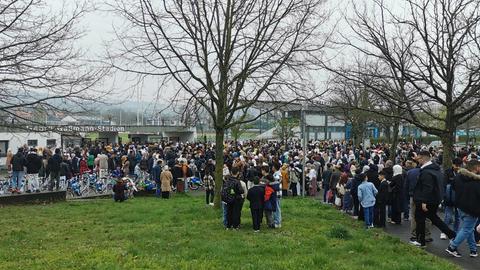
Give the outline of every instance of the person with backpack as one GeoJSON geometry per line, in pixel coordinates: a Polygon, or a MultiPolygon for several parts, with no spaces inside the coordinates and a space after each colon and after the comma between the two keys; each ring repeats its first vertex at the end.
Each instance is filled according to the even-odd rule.
{"type": "MultiPolygon", "coordinates": [[[[268,174],[264,176],[263,180],[265,184],[264,205],[264,210],[268,228],[269,228],[275,229],[274,214],[277,209],[276,208],[277,204],[276,202],[277,198],[276,196],[276,192],[272,186],[271,185],[274,181],[273,176],[268,174]]],[[[262,171],[264,170],[263,168],[262,171]]]]}
{"type": "Polygon", "coordinates": [[[455,238],[450,243],[446,250],[446,252],[455,257],[461,257],[461,255],[457,249],[463,241],[467,240],[470,250],[470,258],[478,257],[477,245],[474,237],[474,233],[480,214],[480,161],[473,159],[467,163],[466,169],[459,169],[456,177],[455,178],[456,197],[455,202],[459,212],[461,221],[461,226],[455,238]]]}
{"type": "Polygon", "coordinates": [[[253,228],[254,232],[259,232],[262,220],[263,218],[264,204],[265,186],[261,185],[258,177],[254,177],[253,182],[254,186],[248,190],[247,196],[247,200],[249,200],[252,219],[253,228]]]}
{"type": "Polygon", "coordinates": [[[227,224],[226,229],[234,229],[238,230],[240,224],[238,223],[240,220],[241,210],[240,206],[243,205],[242,200],[242,194],[245,192],[241,185],[238,178],[240,172],[238,167],[232,167],[230,175],[226,182],[224,184],[222,188],[221,197],[222,195],[222,201],[226,203],[227,215],[227,224]]]}
{"type": "Polygon", "coordinates": [[[413,199],[415,203],[416,237],[416,241],[412,241],[411,244],[422,248],[426,247],[425,234],[425,222],[427,218],[442,232],[446,234],[449,239],[455,238],[456,233],[449,228],[438,216],[437,213],[438,207],[442,199],[443,183],[443,177],[439,165],[433,162],[429,151],[420,151],[417,159],[421,167],[417,182],[414,189],[413,199]]]}
{"type": "MultiPolygon", "coordinates": [[[[443,201],[442,205],[443,204],[445,212],[444,222],[449,226],[453,223],[453,230],[457,232],[459,227],[460,219],[458,210],[455,206],[455,179],[457,175],[460,168],[461,168],[463,161],[459,158],[455,158],[452,162],[452,167],[445,170],[445,189],[443,201]]],[[[439,239],[446,240],[447,236],[442,232],[439,239]]]]}

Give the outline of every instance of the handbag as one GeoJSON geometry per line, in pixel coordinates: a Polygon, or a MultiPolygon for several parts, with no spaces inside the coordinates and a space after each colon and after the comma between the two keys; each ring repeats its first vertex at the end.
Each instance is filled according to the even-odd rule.
{"type": "Polygon", "coordinates": [[[340,197],[336,197],[335,200],[335,205],[340,207],[342,204],[342,199],[340,197]]]}

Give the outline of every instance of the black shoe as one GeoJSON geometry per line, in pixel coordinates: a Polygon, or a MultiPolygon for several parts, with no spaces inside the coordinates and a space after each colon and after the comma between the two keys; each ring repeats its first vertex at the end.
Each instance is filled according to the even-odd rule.
{"type": "Polygon", "coordinates": [[[428,238],[424,240],[426,241],[424,242],[429,243],[434,241],[433,238],[428,238]]]}
{"type": "Polygon", "coordinates": [[[449,254],[453,256],[453,257],[460,258],[462,257],[460,253],[456,250],[458,249],[454,249],[449,245],[445,251],[449,254]]]}
{"type": "Polygon", "coordinates": [[[471,251],[470,253],[470,257],[474,258],[478,257],[478,253],[474,251],[471,251]]]}
{"type": "Polygon", "coordinates": [[[415,237],[411,237],[410,240],[411,242],[416,241],[417,241],[417,238],[415,237]]]}

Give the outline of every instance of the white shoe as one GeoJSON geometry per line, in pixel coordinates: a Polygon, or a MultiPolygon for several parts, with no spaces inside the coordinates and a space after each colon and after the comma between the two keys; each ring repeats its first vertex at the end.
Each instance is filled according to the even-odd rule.
{"type": "Polygon", "coordinates": [[[446,234],[442,233],[441,232],[440,239],[443,240],[447,240],[447,238],[446,234]]]}
{"type": "Polygon", "coordinates": [[[210,206],[214,206],[214,203],[209,203],[210,206]]]}
{"type": "Polygon", "coordinates": [[[411,244],[415,246],[420,247],[421,245],[422,244],[417,241],[410,241],[410,245],[411,244]]]}

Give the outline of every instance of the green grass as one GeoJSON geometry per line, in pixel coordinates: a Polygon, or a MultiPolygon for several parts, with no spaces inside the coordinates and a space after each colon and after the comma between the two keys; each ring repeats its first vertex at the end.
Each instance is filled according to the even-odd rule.
{"type": "Polygon", "coordinates": [[[251,220],[246,202],[242,215],[243,228],[239,231],[224,231],[221,222],[221,213],[203,205],[203,197],[179,196],[166,201],[153,198],[137,198],[120,204],[107,200],[68,202],[43,206],[16,206],[1,208],[0,269],[332,269],[336,270],[347,269],[458,269],[447,261],[405,244],[377,229],[366,231],[360,223],[344,216],[335,210],[308,199],[283,199],[283,219],[282,230],[265,230],[255,235],[251,229],[251,220]]]}

